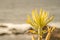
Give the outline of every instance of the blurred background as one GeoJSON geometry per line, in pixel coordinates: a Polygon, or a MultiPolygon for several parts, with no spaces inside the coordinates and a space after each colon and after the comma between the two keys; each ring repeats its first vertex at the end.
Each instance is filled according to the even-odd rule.
{"type": "Polygon", "coordinates": [[[41,8],[42,8],[47,11],[48,11],[50,15],[54,15],[55,17],[54,21],[52,22],[59,22],[60,20],[60,0],[0,0],[0,23],[25,23],[26,18],[27,20],[27,15],[31,15],[31,13],[32,9],[37,8],[39,10],[41,8]]]}
{"type": "MultiPolygon", "coordinates": [[[[43,8],[43,10],[45,10],[46,11],[49,12],[50,15],[51,16],[53,15],[55,18],[53,22],[59,22],[59,23],[56,23],[58,25],[58,27],[60,27],[60,0],[0,0],[0,23],[26,23],[27,15],[30,15],[31,16],[31,11],[36,8],[37,10],[40,10],[40,8],[43,8]]],[[[0,40],[31,40],[31,37],[32,35],[28,35],[28,34],[14,35],[13,33],[12,35],[9,36],[9,35],[4,35],[4,36],[2,36],[0,35],[0,40]]],[[[52,34],[52,39],[51,40],[60,40],[60,31],[59,31],[60,29],[59,30],[57,29],[58,31],[57,31],[52,34]]],[[[0,31],[2,31],[0,30],[0,31]]],[[[10,26],[10,25],[9,25],[10,26]]],[[[57,27],[57,26],[56,27],[57,27]]],[[[22,27],[23,28],[23,27],[22,27]]],[[[4,32],[4,31],[3,31],[4,32]]]]}

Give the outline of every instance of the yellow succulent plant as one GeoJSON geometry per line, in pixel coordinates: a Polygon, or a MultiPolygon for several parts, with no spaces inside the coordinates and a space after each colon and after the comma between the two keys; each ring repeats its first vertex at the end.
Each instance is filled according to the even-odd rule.
{"type": "Polygon", "coordinates": [[[42,36],[44,32],[45,32],[47,31],[42,29],[48,24],[48,23],[52,21],[54,17],[53,16],[49,17],[48,12],[47,12],[43,10],[41,8],[39,13],[37,10],[37,9],[33,10],[32,11],[32,17],[31,19],[29,15],[28,14],[27,23],[31,24],[35,31],[38,31],[36,32],[38,35],[38,40],[42,40],[42,36]]]}
{"type": "Polygon", "coordinates": [[[49,17],[47,12],[46,12],[41,9],[40,10],[39,14],[38,12],[35,8],[35,10],[32,10],[32,20],[28,14],[27,24],[28,22],[30,24],[36,29],[40,28],[38,27],[42,28],[47,25],[50,21],[52,21],[54,17],[53,16],[49,18],[47,17],[49,17]]]}

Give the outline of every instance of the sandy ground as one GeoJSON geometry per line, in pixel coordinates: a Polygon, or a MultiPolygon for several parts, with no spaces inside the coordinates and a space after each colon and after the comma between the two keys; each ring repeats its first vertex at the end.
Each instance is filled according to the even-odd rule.
{"type": "Polygon", "coordinates": [[[31,40],[31,36],[33,35],[21,34],[19,35],[8,35],[0,36],[0,40],[31,40]]]}

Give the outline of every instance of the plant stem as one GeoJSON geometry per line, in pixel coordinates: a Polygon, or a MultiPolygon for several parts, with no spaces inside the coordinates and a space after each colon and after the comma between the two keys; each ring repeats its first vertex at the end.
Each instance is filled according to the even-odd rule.
{"type": "Polygon", "coordinates": [[[51,33],[48,33],[45,39],[45,40],[49,40],[51,35],[51,33]]]}
{"type": "Polygon", "coordinates": [[[41,30],[39,26],[38,31],[38,40],[42,40],[42,27],[41,30]]]}
{"type": "Polygon", "coordinates": [[[32,37],[32,40],[35,40],[34,34],[32,37]]]}
{"type": "Polygon", "coordinates": [[[48,28],[48,33],[45,39],[45,40],[49,40],[51,36],[51,34],[55,28],[54,26],[51,30],[51,28],[48,28]]]}

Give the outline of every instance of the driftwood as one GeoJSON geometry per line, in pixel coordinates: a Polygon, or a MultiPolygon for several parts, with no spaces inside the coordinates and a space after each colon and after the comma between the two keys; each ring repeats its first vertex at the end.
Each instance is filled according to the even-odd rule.
{"type": "MultiPolygon", "coordinates": [[[[26,24],[18,24],[6,23],[1,23],[0,26],[0,35],[4,35],[9,34],[9,35],[13,34],[17,35],[15,34],[21,34],[28,33],[28,30],[32,30],[34,29],[30,26],[32,25],[26,24]]],[[[52,33],[51,38],[50,40],[60,40],[60,28],[56,28],[52,33]]],[[[43,37],[44,39],[47,33],[46,34],[45,33],[43,37]]],[[[47,30],[47,27],[46,29],[47,25],[45,28],[42,28],[47,30]]],[[[48,26],[50,27],[49,24],[48,26]]],[[[32,34],[31,32],[30,34],[32,34]]]]}
{"type": "Polygon", "coordinates": [[[6,23],[1,23],[0,26],[0,35],[5,34],[21,34],[22,32],[22,34],[31,29],[31,25],[27,24],[18,24],[6,23]]]}

